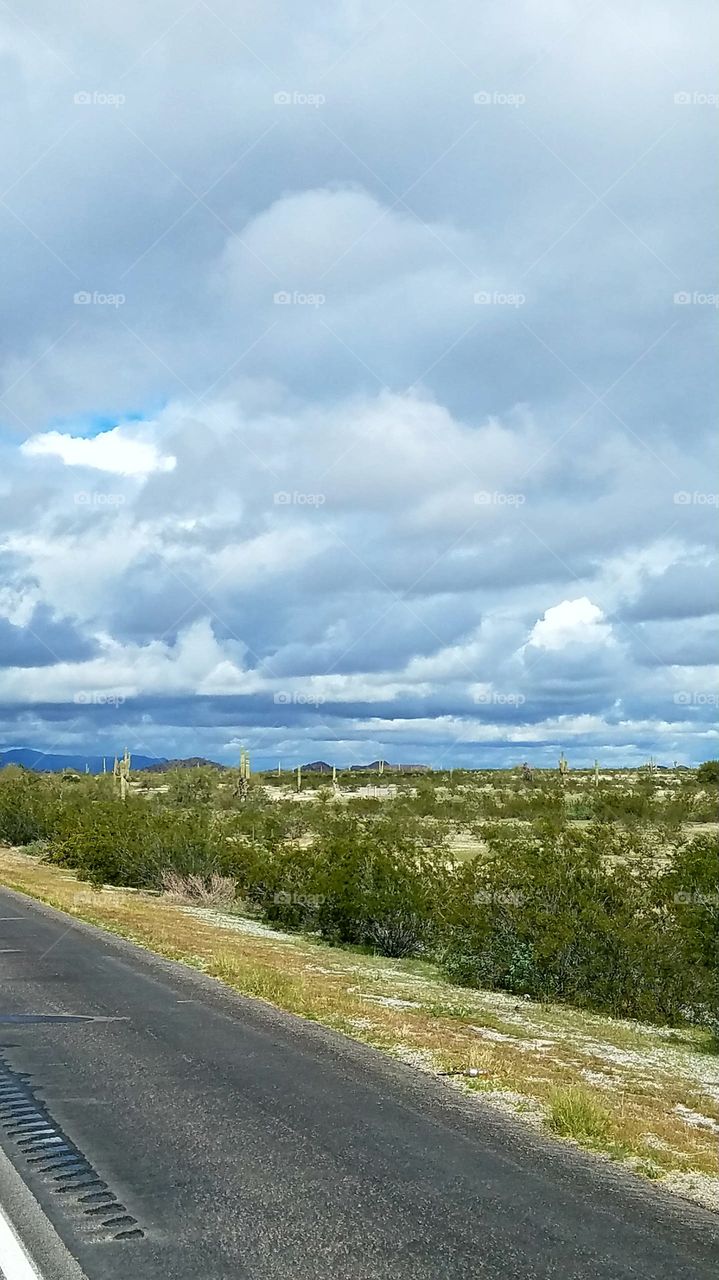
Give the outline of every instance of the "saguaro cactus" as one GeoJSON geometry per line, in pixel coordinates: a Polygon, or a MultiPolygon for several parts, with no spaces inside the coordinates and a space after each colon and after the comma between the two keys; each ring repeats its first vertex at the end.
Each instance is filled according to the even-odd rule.
{"type": "Polygon", "coordinates": [[[249,751],[243,747],[240,752],[238,784],[237,785],[237,795],[243,801],[247,799],[249,792],[249,783],[251,772],[249,751]]]}
{"type": "Polygon", "coordinates": [[[569,769],[568,763],[562,751],[559,760],[559,771],[562,782],[565,782],[569,769]]]}
{"type": "Polygon", "coordinates": [[[302,769],[301,765],[297,765],[297,791],[299,792],[301,791],[302,775],[302,769]]]}
{"type": "Polygon", "coordinates": [[[113,769],[113,777],[115,785],[118,787],[121,800],[125,800],[127,796],[129,786],[131,762],[131,757],[126,747],[121,761],[115,755],[113,769]]]}

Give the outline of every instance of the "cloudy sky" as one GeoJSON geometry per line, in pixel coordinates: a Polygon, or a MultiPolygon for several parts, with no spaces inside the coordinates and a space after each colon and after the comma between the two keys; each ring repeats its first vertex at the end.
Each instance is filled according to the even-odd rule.
{"type": "Polygon", "coordinates": [[[128,0],[116,6],[13,0],[0,8],[0,90],[5,127],[0,204],[2,248],[0,746],[207,756],[231,763],[244,743],[257,766],[322,757],[342,765],[379,757],[447,766],[554,762],[562,748],[572,763],[693,762],[716,755],[716,383],[712,348],[717,328],[711,133],[716,121],[713,9],[706,0],[515,0],[313,0],[128,0]]]}

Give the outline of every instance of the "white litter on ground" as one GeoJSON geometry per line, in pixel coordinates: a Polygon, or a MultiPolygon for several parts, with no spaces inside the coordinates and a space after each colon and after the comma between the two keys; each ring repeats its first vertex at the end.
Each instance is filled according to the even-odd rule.
{"type": "Polygon", "coordinates": [[[347,988],[351,994],[355,994],[361,998],[386,1007],[395,1008],[411,1008],[416,1009],[422,1007],[418,1002],[405,1000],[399,998],[379,995],[359,991],[355,988],[347,988]]]}
{"type": "Polygon", "coordinates": [[[696,1128],[703,1128],[719,1134],[719,1123],[711,1118],[694,1111],[679,1102],[673,1109],[689,1126],[696,1128]]]}
{"type": "Polygon", "coordinates": [[[542,1039],[536,1038],[526,1039],[500,1032],[494,1029],[472,1025],[470,1029],[479,1035],[484,1039],[509,1044],[521,1051],[528,1051],[545,1052],[556,1044],[555,1039],[542,1039]]]}
{"type": "Polygon", "coordinates": [[[226,914],[213,908],[185,906],[181,908],[183,913],[200,919],[213,926],[227,929],[248,935],[262,937],[269,940],[297,946],[302,940],[299,936],[281,931],[255,920],[243,916],[226,914]]]}

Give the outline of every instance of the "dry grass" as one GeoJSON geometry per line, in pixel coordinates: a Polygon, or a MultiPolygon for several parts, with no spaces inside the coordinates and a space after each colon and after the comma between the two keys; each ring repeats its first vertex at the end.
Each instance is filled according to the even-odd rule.
{"type": "Polygon", "coordinates": [[[648,1176],[719,1173],[716,1133],[689,1122],[678,1107],[719,1122],[719,1059],[709,1051],[708,1036],[696,1030],[674,1032],[589,1014],[561,1006],[539,1006],[501,993],[471,991],[451,986],[429,965],[416,960],[392,960],[335,949],[297,935],[288,935],[200,904],[184,885],[182,903],[132,890],[97,890],[16,850],[0,850],[1,882],[130,939],[162,955],[192,965],[241,992],[330,1027],[389,1052],[420,1069],[432,1072],[477,1070],[477,1077],[453,1080],[461,1088],[484,1095],[487,1101],[562,1136],[621,1159],[648,1176]]]}
{"type": "Polygon", "coordinates": [[[221,908],[230,908],[236,903],[236,887],[234,879],[215,873],[207,877],[196,875],[183,876],[172,870],[167,870],[162,875],[161,880],[163,892],[170,900],[184,904],[221,908]]]}

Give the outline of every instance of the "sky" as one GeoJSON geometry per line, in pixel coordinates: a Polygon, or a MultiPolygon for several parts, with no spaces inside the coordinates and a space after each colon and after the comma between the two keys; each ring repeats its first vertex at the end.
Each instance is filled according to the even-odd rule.
{"type": "Polygon", "coordinates": [[[428,0],[210,0],[128,0],[117,6],[13,0],[0,8],[0,88],[6,140],[0,165],[0,236],[5,278],[0,303],[0,747],[209,757],[231,764],[246,745],[255,768],[322,758],[344,766],[373,759],[471,767],[555,764],[562,750],[571,764],[694,763],[717,756],[717,317],[714,166],[716,9],[706,1],[454,0],[440,7],[428,0]]]}

